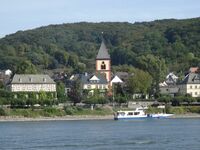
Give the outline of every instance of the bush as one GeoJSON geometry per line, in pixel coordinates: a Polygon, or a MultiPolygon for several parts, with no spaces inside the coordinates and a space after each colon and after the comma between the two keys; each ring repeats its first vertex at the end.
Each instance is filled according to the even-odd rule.
{"type": "Polygon", "coordinates": [[[68,115],[73,115],[75,110],[74,111],[74,107],[69,106],[65,106],[64,109],[64,110],[67,116],[68,115]]]}
{"type": "Polygon", "coordinates": [[[162,96],[158,98],[158,102],[160,102],[169,103],[172,98],[170,95],[160,95],[162,96]]]}
{"type": "Polygon", "coordinates": [[[0,116],[6,116],[7,115],[5,110],[4,109],[0,107],[0,116]]]}
{"type": "Polygon", "coordinates": [[[62,111],[62,110],[51,107],[48,107],[44,108],[43,112],[45,113],[43,115],[47,117],[56,116],[63,116],[64,115],[62,111]]]}
{"type": "Polygon", "coordinates": [[[172,107],[171,106],[170,111],[169,113],[178,114],[185,114],[186,113],[186,109],[185,111],[184,107],[172,107]]]}
{"type": "Polygon", "coordinates": [[[188,111],[186,112],[195,113],[200,113],[200,107],[198,106],[189,106],[184,108],[188,111]]]}

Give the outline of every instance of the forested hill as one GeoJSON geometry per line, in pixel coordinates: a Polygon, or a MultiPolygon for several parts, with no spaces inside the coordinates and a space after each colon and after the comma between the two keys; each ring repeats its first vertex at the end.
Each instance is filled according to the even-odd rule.
{"type": "Polygon", "coordinates": [[[36,66],[37,70],[41,71],[45,69],[65,68],[68,71],[81,72],[93,68],[95,62],[95,58],[101,42],[102,32],[112,59],[112,65],[119,65],[128,64],[140,69],[150,72],[153,71],[167,71],[182,72],[187,70],[191,66],[195,66],[199,65],[200,59],[200,18],[193,18],[195,19],[177,20],[172,19],[168,20],[160,20],[151,22],[133,23],[135,24],[127,23],[112,23],[108,22],[98,23],[88,23],[84,22],[71,24],[53,25],[48,26],[26,31],[19,31],[15,34],[9,35],[4,38],[0,39],[0,69],[5,69],[10,68],[17,71],[17,66],[21,65],[24,63],[33,67],[36,66]],[[157,66],[158,70],[154,70],[157,66]]]}

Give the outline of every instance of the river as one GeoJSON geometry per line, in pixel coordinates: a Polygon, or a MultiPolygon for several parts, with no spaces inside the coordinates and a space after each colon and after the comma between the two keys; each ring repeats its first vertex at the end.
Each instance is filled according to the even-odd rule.
{"type": "Polygon", "coordinates": [[[200,150],[200,119],[147,119],[145,120],[139,120],[117,121],[112,120],[76,121],[50,121],[16,122],[0,122],[0,150],[17,150],[15,149],[24,150],[134,150],[189,150],[200,150]]]}

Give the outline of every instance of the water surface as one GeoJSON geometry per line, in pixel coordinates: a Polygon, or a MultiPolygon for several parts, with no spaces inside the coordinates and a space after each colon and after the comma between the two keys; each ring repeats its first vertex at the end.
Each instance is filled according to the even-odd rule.
{"type": "Polygon", "coordinates": [[[3,150],[13,150],[11,149],[30,150],[123,150],[171,150],[200,150],[200,119],[148,119],[146,120],[139,120],[117,121],[110,120],[90,121],[63,121],[19,122],[0,122],[0,149],[3,150]]]}

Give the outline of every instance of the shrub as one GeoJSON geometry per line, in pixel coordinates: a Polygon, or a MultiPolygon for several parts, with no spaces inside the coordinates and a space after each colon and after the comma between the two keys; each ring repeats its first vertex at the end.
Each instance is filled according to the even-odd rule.
{"type": "Polygon", "coordinates": [[[48,107],[44,108],[43,112],[45,113],[43,115],[47,117],[54,116],[63,116],[64,114],[63,115],[62,110],[51,107],[48,107]]]}
{"type": "Polygon", "coordinates": [[[74,113],[74,107],[69,106],[65,106],[64,109],[64,110],[67,116],[68,115],[73,115],[74,113]]]}
{"type": "Polygon", "coordinates": [[[6,116],[6,111],[2,108],[0,106],[0,116],[6,116]]]}

